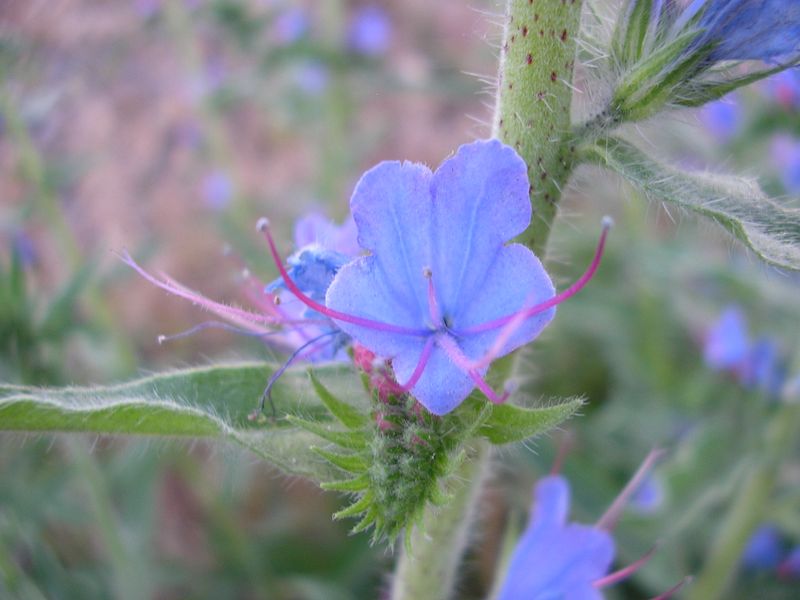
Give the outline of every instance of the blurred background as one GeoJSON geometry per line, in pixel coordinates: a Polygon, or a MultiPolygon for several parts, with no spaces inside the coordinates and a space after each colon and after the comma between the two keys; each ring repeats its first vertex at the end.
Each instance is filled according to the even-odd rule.
{"type": "MultiPolygon", "coordinates": [[[[341,222],[354,184],[363,171],[383,159],[408,159],[435,167],[460,144],[489,135],[499,10],[494,0],[291,1],[266,0],[14,0],[0,3],[0,381],[41,385],[105,383],[171,367],[240,358],[279,359],[267,346],[225,332],[209,331],[159,346],[156,336],[181,332],[207,319],[200,310],[151,286],[114,255],[127,248],[148,270],[161,270],[218,301],[242,301],[242,267],[268,281],[277,275],[253,225],[259,216],[270,216],[284,253],[291,250],[293,222],[314,210],[341,222]]],[[[632,562],[660,540],[656,557],[631,580],[608,591],[609,598],[645,598],[665,590],[685,575],[701,571],[723,516],[743,489],[746,466],[763,458],[782,394],[800,374],[800,277],[765,267],[714,227],[645,200],[611,176],[581,169],[567,192],[547,262],[559,286],[571,282],[589,262],[602,214],[613,213],[617,222],[600,274],[583,293],[560,308],[558,317],[526,356],[524,375],[541,398],[584,395],[589,401],[582,415],[548,437],[501,452],[481,520],[481,536],[465,565],[460,598],[485,597],[505,534],[523,526],[535,479],[550,470],[560,447],[575,496],[574,518],[595,522],[652,446],[668,452],[618,526],[619,564],[632,562]],[[737,328],[746,336],[748,371],[714,359],[709,339],[730,345],[737,328]],[[738,325],[718,319],[734,310],[738,325]]],[[[385,592],[394,556],[329,519],[340,499],[298,479],[290,479],[239,449],[205,442],[0,434],[0,596],[12,598],[180,598],[369,599],[385,592]]],[[[699,110],[678,112],[641,127],[645,138],[687,166],[721,168],[755,176],[773,196],[800,197],[800,73],[790,71],[699,110]]],[[[800,564],[800,461],[796,438],[779,449],[780,465],[757,534],[742,557],[732,598],[796,598],[800,564]]]]}

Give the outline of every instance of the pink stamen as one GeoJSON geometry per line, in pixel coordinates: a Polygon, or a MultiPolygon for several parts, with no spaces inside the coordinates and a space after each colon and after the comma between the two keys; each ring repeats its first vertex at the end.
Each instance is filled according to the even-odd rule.
{"type": "Polygon", "coordinates": [[[502,404],[507,400],[511,392],[507,389],[502,395],[498,395],[472,366],[472,361],[466,356],[458,345],[448,333],[440,334],[435,337],[437,345],[442,348],[454,364],[468,375],[485,396],[492,402],[496,404],[502,404]]]}
{"type": "Polygon", "coordinates": [[[512,314],[478,325],[458,331],[463,334],[480,333],[501,327],[508,326],[498,337],[498,341],[503,338],[501,343],[494,343],[493,347],[500,348],[514,332],[521,322],[561,303],[579,292],[593,277],[601,261],[608,234],[613,222],[610,217],[604,217],[602,223],[602,232],[593,258],[588,268],[579,279],[564,291],[543,302],[532,307],[522,309],[512,314]]]}
{"type": "Polygon", "coordinates": [[[212,301],[173,280],[166,275],[162,275],[163,280],[157,278],[140,267],[126,251],[121,256],[122,260],[136,271],[144,278],[154,285],[172,294],[188,300],[192,303],[231,321],[257,332],[265,333],[271,330],[256,326],[256,324],[266,324],[273,325],[282,323],[273,317],[258,314],[243,309],[212,301]]]}
{"type": "Polygon", "coordinates": [[[432,271],[426,267],[423,271],[423,275],[428,281],[428,299],[429,311],[433,326],[438,328],[443,322],[441,311],[437,299],[432,277],[432,271]]]}
{"type": "MultiPolygon", "coordinates": [[[[286,330],[285,329],[261,332],[254,331],[219,321],[206,321],[181,332],[175,334],[158,336],[158,343],[160,344],[185,338],[205,330],[212,329],[219,329],[242,335],[259,338],[263,338],[271,336],[283,334],[286,330]]],[[[291,349],[291,345],[284,343],[279,343],[278,345],[287,349],[291,349]]]]}
{"type": "Polygon", "coordinates": [[[431,355],[434,344],[434,338],[431,334],[426,341],[418,362],[408,381],[399,387],[402,393],[407,393],[414,387],[421,377],[426,367],[431,355]]]}
{"type": "Polygon", "coordinates": [[[661,449],[654,449],[649,453],[636,472],[605,513],[598,521],[596,525],[598,528],[610,531],[614,528],[630,498],[636,491],[652,467],[663,455],[665,451],[661,449]]]}
{"type": "Polygon", "coordinates": [[[613,585],[627,578],[647,563],[651,559],[655,552],[657,547],[653,547],[643,556],[626,567],[619,570],[594,581],[592,585],[597,589],[613,585]]]}
{"type": "Polygon", "coordinates": [[[337,311],[315,301],[302,292],[290,277],[282,262],[275,243],[269,230],[269,223],[267,219],[263,218],[257,222],[257,227],[265,236],[272,257],[286,286],[292,294],[307,306],[332,319],[346,322],[376,330],[414,336],[424,336],[429,334],[430,330],[416,329],[390,324],[337,311]]]}
{"type": "Polygon", "coordinates": [[[651,599],[652,600],[668,600],[684,587],[684,585],[688,584],[694,579],[690,576],[688,576],[683,579],[677,584],[665,592],[651,599]]]}
{"type": "Polygon", "coordinates": [[[557,453],[550,471],[551,476],[560,473],[567,455],[573,447],[574,441],[573,434],[569,431],[564,431],[558,444],[557,453]]]}

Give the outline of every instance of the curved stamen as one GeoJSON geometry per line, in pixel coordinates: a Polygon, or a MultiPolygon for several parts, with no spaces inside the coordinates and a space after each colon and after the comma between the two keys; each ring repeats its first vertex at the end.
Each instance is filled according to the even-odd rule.
{"type": "Polygon", "coordinates": [[[651,599],[652,600],[667,600],[671,598],[676,593],[685,585],[691,582],[693,578],[690,576],[688,576],[683,579],[677,584],[665,592],[651,599]]]}
{"type": "Polygon", "coordinates": [[[423,270],[423,276],[428,280],[427,291],[429,311],[433,326],[438,328],[443,322],[441,311],[437,299],[435,288],[433,282],[431,269],[426,266],[423,270]]]}
{"type": "Polygon", "coordinates": [[[269,230],[269,222],[265,217],[257,222],[257,229],[264,234],[272,257],[286,286],[292,294],[307,306],[332,319],[346,322],[374,330],[413,336],[424,336],[430,334],[429,330],[412,328],[386,323],[333,310],[307,296],[298,287],[290,277],[283,264],[274,241],[269,230]]]}
{"type": "Polygon", "coordinates": [[[336,329],[324,333],[306,342],[295,350],[288,358],[281,367],[276,370],[270,377],[266,387],[261,397],[259,405],[259,411],[251,415],[251,419],[257,416],[258,412],[264,411],[266,401],[269,400],[272,411],[272,417],[276,419],[276,409],[271,394],[272,389],[276,382],[292,363],[296,359],[307,349],[320,340],[328,336],[339,333],[336,329]]]}
{"type": "Polygon", "coordinates": [[[468,375],[485,396],[492,402],[496,404],[501,404],[505,402],[511,394],[511,390],[506,390],[502,395],[498,395],[489,385],[476,369],[472,366],[472,362],[463,352],[456,342],[448,334],[436,335],[436,342],[445,352],[454,364],[468,375]]]}
{"type": "Polygon", "coordinates": [[[593,587],[598,589],[615,584],[627,578],[647,563],[655,553],[657,546],[654,546],[644,555],[629,565],[625,567],[592,582],[593,587]]]}
{"type": "Polygon", "coordinates": [[[597,522],[596,526],[607,531],[611,531],[616,524],[624,508],[627,504],[630,498],[636,491],[656,461],[658,461],[665,452],[663,449],[653,449],[647,456],[627,484],[601,518],[597,522]]]}
{"type": "Polygon", "coordinates": [[[218,321],[205,321],[179,333],[168,335],[159,335],[157,339],[159,344],[179,340],[209,329],[219,329],[241,335],[257,338],[265,338],[276,335],[280,335],[298,329],[302,329],[302,326],[264,331],[255,331],[218,321]]]}
{"type": "Polygon", "coordinates": [[[431,355],[434,344],[434,338],[431,334],[426,341],[418,362],[408,381],[404,384],[399,386],[401,393],[407,393],[414,387],[421,377],[426,367],[431,355]]]}
{"type": "Polygon", "coordinates": [[[581,290],[593,277],[601,261],[608,233],[613,223],[611,217],[604,217],[602,223],[602,232],[593,258],[588,268],[579,279],[564,291],[541,303],[536,305],[479,325],[460,330],[458,334],[470,334],[479,333],[507,326],[499,336],[504,337],[503,344],[513,334],[521,322],[561,303],[581,290]]]}

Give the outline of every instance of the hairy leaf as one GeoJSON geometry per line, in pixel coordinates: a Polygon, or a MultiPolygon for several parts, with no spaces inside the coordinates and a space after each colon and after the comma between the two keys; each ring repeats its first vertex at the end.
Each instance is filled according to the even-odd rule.
{"type": "Polygon", "coordinates": [[[766,196],[755,180],[736,176],[686,171],[664,163],[650,156],[629,142],[615,137],[609,137],[598,141],[581,151],[584,159],[615,171],[650,198],[670,203],[712,219],[745,244],[766,262],[784,268],[800,270],[800,209],[782,204],[766,196]]]}
{"type": "Polygon", "coordinates": [[[480,429],[480,433],[494,444],[505,444],[525,440],[535,435],[543,433],[559,424],[574,414],[583,403],[583,399],[572,399],[565,402],[548,407],[536,408],[525,408],[508,404],[493,405],[490,414],[480,429]]]}
{"type": "MultiPolygon", "coordinates": [[[[312,449],[318,438],[289,423],[292,417],[331,422],[331,415],[310,388],[305,370],[287,370],[272,390],[276,419],[269,418],[270,411],[254,421],[249,418],[257,406],[266,381],[276,367],[263,363],[237,363],[185,369],[148,376],[120,385],[90,387],[42,388],[0,384],[0,430],[36,432],[79,432],[105,434],[218,438],[233,441],[260,455],[288,473],[306,476],[318,481],[328,480],[339,472],[312,449]]],[[[336,388],[341,395],[348,395],[345,381],[352,379],[350,371],[341,364],[315,368],[315,376],[329,388],[336,388]]]]}

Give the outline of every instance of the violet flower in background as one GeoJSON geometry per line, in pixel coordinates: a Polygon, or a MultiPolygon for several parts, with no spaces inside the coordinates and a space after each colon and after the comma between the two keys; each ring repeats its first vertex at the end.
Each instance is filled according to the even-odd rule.
{"type": "Polygon", "coordinates": [[[762,88],[770,98],[782,106],[787,109],[800,109],[800,67],[793,68],[785,70],[770,77],[763,82],[762,88]]]}
{"type": "Polygon", "coordinates": [[[283,11],[275,18],[270,27],[270,38],[277,46],[286,46],[295,43],[308,33],[310,24],[308,15],[306,11],[299,7],[293,7],[283,11]]]}
{"type": "Polygon", "coordinates": [[[800,579],[800,546],[795,546],[788,554],[778,567],[778,574],[782,577],[790,579],[800,579]]]}
{"type": "Polygon", "coordinates": [[[664,484],[661,479],[650,473],[643,480],[636,491],[632,494],[629,503],[629,508],[633,511],[641,515],[651,515],[655,513],[664,505],[665,495],[664,484]]]}
{"type": "Polygon", "coordinates": [[[700,110],[699,117],[705,129],[720,143],[730,142],[740,130],[742,121],[742,108],[737,94],[732,93],[719,100],[704,105],[700,110]]]}
{"type": "Polygon", "coordinates": [[[779,564],[783,555],[783,550],[780,531],[773,524],[763,524],[757,528],[748,541],[742,555],[741,562],[743,568],[750,570],[768,571],[776,568],[779,564]]]}
{"type": "Polygon", "coordinates": [[[536,485],[530,521],[515,549],[498,600],[543,599],[549,598],[590,600],[603,598],[601,593],[593,584],[608,573],[615,555],[614,541],[610,533],[594,526],[566,522],[570,505],[570,490],[568,482],[563,476],[551,475],[540,480],[536,485]]]}
{"type": "Polygon", "coordinates": [[[378,57],[386,53],[391,41],[392,27],[390,19],[385,10],[378,5],[369,5],[356,9],[351,18],[347,33],[347,47],[353,52],[371,57],[378,57]]]}
{"type": "Polygon", "coordinates": [[[711,368],[717,370],[735,370],[745,361],[749,352],[750,346],[746,320],[743,311],[737,306],[729,306],[723,312],[707,333],[704,348],[704,359],[711,368]]]}
{"type": "Polygon", "coordinates": [[[322,213],[318,211],[312,211],[296,222],[294,230],[294,242],[296,247],[300,248],[313,244],[317,244],[327,249],[352,257],[358,256],[361,250],[358,244],[356,226],[352,216],[348,216],[341,225],[337,225],[322,213]]]}
{"type": "Polygon", "coordinates": [[[785,189],[791,195],[796,196],[800,195],[800,140],[786,135],[780,135],[773,139],[771,150],[771,155],[774,162],[781,175],[781,180],[785,189]]]}
{"type": "Polygon", "coordinates": [[[228,175],[222,170],[214,170],[206,175],[202,180],[201,189],[202,196],[206,205],[213,210],[220,211],[227,207],[233,197],[234,191],[234,186],[232,181],[228,175]]]}
{"type": "Polygon", "coordinates": [[[297,88],[304,93],[310,96],[319,96],[324,93],[328,86],[330,78],[330,71],[326,65],[316,60],[308,60],[295,66],[293,71],[292,78],[297,88]]]}
{"type": "Polygon", "coordinates": [[[24,230],[18,229],[13,232],[11,238],[11,247],[19,262],[24,267],[30,267],[36,264],[39,258],[39,254],[33,241],[29,235],[24,230]]]}
{"type": "MultiPolygon", "coordinates": [[[[608,574],[615,556],[615,545],[611,532],[625,507],[646,479],[653,465],[661,455],[662,451],[654,450],[647,457],[632,478],[595,526],[567,522],[570,505],[570,488],[565,476],[551,475],[541,479],[536,485],[530,520],[514,551],[497,600],[603,600],[601,589],[614,584],[630,576],[649,560],[651,553],[614,573],[608,574]]],[[[680,584],[658,598],[667,598],[679,588],[680,584]]]]}

